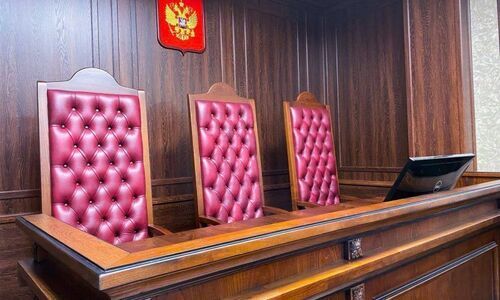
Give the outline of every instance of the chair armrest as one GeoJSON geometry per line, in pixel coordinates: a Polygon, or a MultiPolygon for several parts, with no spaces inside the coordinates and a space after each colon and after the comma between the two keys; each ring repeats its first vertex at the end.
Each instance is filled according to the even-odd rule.
{"type": "Polygon", "coordinates": [[[219,225],[224,223],[215,218],[206,216],[200,216],[199,215],[198,220],[201,225],[219,225]]]}
{"type": "Polygon", "coordinates": [[[290,213],[286,210],[274,207],[267,206],[263,206],[264,215],[268,215],[281,214],[290,213]]]}
{"type": "Polygon", "coordinates": [[[148,232],[151,237],[157,236],[164,235],[172,234],[172,232],[160,226],[152,224],[149,224],[148,227],[148,232]]]}

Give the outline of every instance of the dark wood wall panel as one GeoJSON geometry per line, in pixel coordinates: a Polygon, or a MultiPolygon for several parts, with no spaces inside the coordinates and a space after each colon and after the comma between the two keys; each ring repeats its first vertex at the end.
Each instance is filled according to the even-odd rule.
{"type": "Polygon", "coordinates": [[[345,20],[339,25],[338,34],[339,104],[338,110],[340,142],[340,150],[342,157],[339,168],[348,167],[364,168],[369,167],[401,167],[408,155],[408,148],[406,118],[406,103],[404,74],[404,45],[401,10],[401,1],[395,1],[388,5],[372,9],[352,11],[348,10],[343,13],[345,20]]]}
{"type": "Polygon", "coordinates": [[[326,97],[334,112],[337,156],[341,178],[365,180],[394,180],[408,156],[417,156],[474,152],[474,127],[472,99],[471,95],[468,5],[468,0],[445,0],[441,1],[419,0],[378,0],[380,1],[353,2],[351,6],[326,14],[331,17],[325,18],[325,60],[327,64],[325,77],[326,97]]]}
{"type": "MultiPolygon", "coordinates": [[[[247,89],[249,97],[255,97],[261,147],[266,154],[262,156],[262,166],[264,170],[287,169],[286,153],[283,122],[276,122],[282,119],[282,100],[291,99],[297,94],[299,85],[298,54],[298,42],[297,38],[299,28],[297,11],[291,9],[285,10],[278,7],[270,7],[268,11],[263,11],[258,8],[248,6],[245,13],[246,33],[243,47],[246,53],[245,58],[247,62],[247,89]],[[259,20],[259,22],[252,22],[252,20],[259,20]]],[[[275,3],[268,3],[269,6],[275,3]]]]}
{"type": "Polygon", "coordinates": [[[334,115],[338,165],[343,178],[374,180],[390,179],[394,176],[380,174],[386,171],[392,172],[403,166],[408,156],[405,68],[404,33],[401,1],[382,1],[378,4],[344,9],[335,12],[326,22],[325,31],[327,69],[327,96],[334,115]],[[366,172],[368,167],[372,169],[366,172]]]}
{"type": "Polygon", "coordinates": [[[462,49],[468,46],[462,44],[469,36],[462,37],[462,25],[461,12],[467,5],[466,1],[455,0],[437,1],[427,0],[411,1],[405,0],[405,18],[408,24],[407,38],[409,89],[409,128],[410,154],[418,156],[470,152],[474,152],[472,139],[473,125],[470,119],[471,109],[470,100],[470,93],[465,93],[469,84],[462,75],[462,68],[466,68],[468,62],[462,60],[462,49]]]}

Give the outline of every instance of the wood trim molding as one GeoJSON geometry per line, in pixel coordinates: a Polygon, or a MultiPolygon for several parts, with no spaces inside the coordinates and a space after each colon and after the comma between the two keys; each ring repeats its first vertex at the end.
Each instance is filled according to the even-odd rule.
{"type": "Polygon", "coordinates": [[[465,172],[463,175],[463,177],[482,178],[487,178],[500,179],[500,172],[465,172]]]}
{"type": "Polygon", "coordinates": [[[425,283],[470,261],[490,251],[497,249],[498,245],[494,241],[470,252],[439,267],[400,286],[393,289],[383,294],[374,297],[374,300],[387,300],[396,298],[401,295],[425,283]]]}
{"type": "MultiPolygon", "coordinates": [[[[152,182],[152,186],[165,186],[183,184],[191,184],[193,183],[193,179],[190,175],[190,177],[183,177],[163,178],[153,179],[152,182]]],[[[270,177],[275,176],[288,175],[288,170],[286,169],[278,169],[276,170],[264,170],[262,173],[263,177],[270,177]]]]}
{"type": "Polygon", "coordinates": [[[167,186],[171,185],[188,184],[192,184],[193,180],[192,177],[175,177],[173,178],[165,178],[153,179],[152,182],[152,186],[167,186]]]}
{"type": "Polygon", "coordinates": [[[338,171],[355,172],[381,172],[398,173],[400,172],[402,168],[396,167],[373,167],[353,166],[340,166],[338,171]]]}
{"type": "Polygon", "coordinates": [[[28,189],[24,190],[14,190],[0,191],[0,200],[18,199],[23,198],[36,198],[40,197],[40,190],[38,189],[28,189]]]}
{"type": "Polygon", "coordinates": [[[4,224],[15,223],[16,218],[35,214],[40,213],[38,212],[26,212],[24,213],[10,214],[4,215],[0,215],[0,224],[4,224]]]}
{"type": "Polygon", "coordinates": [[[389,188],[392,187],[393,183],[392,181],[374,181],[358,180],[344,179],[340,179],[339,181],[340,185],[360,186],[379,187],[389,188]]]}

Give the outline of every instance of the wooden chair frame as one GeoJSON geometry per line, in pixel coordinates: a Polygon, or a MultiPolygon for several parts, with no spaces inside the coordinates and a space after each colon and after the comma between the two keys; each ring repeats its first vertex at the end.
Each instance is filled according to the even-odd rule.
{"type": "Polygon", "coordinates": [[[252,110],[254,122],[254,130],[256,138],[256,153],[259,170],[259,175],[261,199],[263,199],[263,209],[265,215],[284,213],[289,211],[273,207],[265,206],[264,190],[261,160],[259,134],[254,99],[249,99],[238,96],[232,87],[224,83],[216,83],[212,85],[207,93],[195,94],[188,94],[188,101],[190,118],[194,171],[194,177],[196,205],[195,206],[198,226],[207,225],[218,225],[223,223],[216,218],[210,217],[204,215],[204,204],[201,171],[201,163],[199,145],[199,141],[195,102],[199,100],[203,100],[223,102],[242,103],[249,104],[252,110]]]}
{"type": "Polygon", "coordinates": [[[41,188],[42,214],[52,215],[50,163],[48,113],[48,104],[47,91],[55,89],[59,90],[76,91],[128,95],[133,95],[138,96],[140,104],[141,116],[141,131],[143,151],[143,156],[145,176],[146,194],[149,236],[168,234],[172,233],[164,228],[153,224],[154,220],[152,201],[151,174],[149,152],[147,117],[145,101],[145,92],[141,90],[137,90],[121,86],[117,82],[110,74],[102,70],[95,68],[86,68],[76,72],[69,81],[47,82],[38,81],[38,107],[40,154],[41,188]]]}
{"type": "MultiPolygon", "coordinates": [[[[300,106],[310,108],[324,108],[328,111],[330,118],[330,129],[333,141],[334,140],[333,121],[331,111],[329,105],[320,103],[315,96],[315,95],[306,91],[298,95],[295,101],[283,101],[284,121],[285,133],[286,139],[288,160],[290,184],[293,211],[300,208],[315,207],[321,206],[316,204],[299,200],[300,197],[297,174],[297,168],[295,160],[293,137],[293,127],[290,108],[300,106]]],[[[335,154],[335,147],[333,147],[334,156],[335,154]]]]}

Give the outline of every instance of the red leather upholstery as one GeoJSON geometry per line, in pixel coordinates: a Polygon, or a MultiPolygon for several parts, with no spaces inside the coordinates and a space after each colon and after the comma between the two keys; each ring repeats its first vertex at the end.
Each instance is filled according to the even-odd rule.
{"type": "Polygon", "coordinates": [[[148,237],[147,203],[145,196],[145,176],[141,132],[140,104],[137,96],[102,94],[53,90],[48,90],[48,108],[51,175],[52,213],[54,217],[110,243],[117,244],[134,240],[140,240],[148,237]]]}
{"type": "Polygon", "coordinates": [[[195,104],[201,166],[201,170],[205,215],[216,218],[226,223],[255,218],[263,216],[262,201],[260,181],[260,172],[257,160],[257,147],[252,108],[249,104],[198,100],[195,104]]]}
{"type": "Polygon", "coordinates": [[[295,106],[291,108],[291,116],[295,159],[299,190],[300,201],[314,203],[320,205],[330,205],[339,203],[339,191],[335,157],[334,150],[333,136],[331,130],[331,124],[330,115],[327,109],[323,107],[314,108],[303,106],[295,106]]]}

